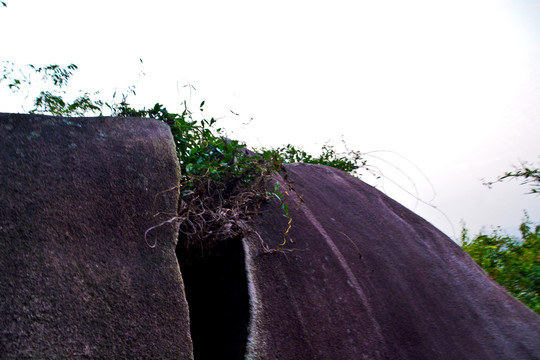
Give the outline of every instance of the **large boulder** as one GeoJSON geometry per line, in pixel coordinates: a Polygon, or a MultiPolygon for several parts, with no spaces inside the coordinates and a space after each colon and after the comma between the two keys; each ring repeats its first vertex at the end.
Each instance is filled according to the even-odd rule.
{"type": "Polygon", "coordinates": [[[164,123],[147,119],[113,118],[66,118],[31,115],[0,114],[0,358],[160,358],[191,359],[192,355],[188,310],[176,255],[177,229],[168,223],[145,234],[147,230],[175,215],[178,198],[179,168],[170,131],[164,123]]]}
{"type": "Polygon", "coordinates": [[[116,118],[68,118],[0,113],[0,358],[105,358],[244,359],[540,359],[540,318],[497,285],[454,243],[434,227],[377,190],[339,170],[315,165],[289,165],[287,176],[279,179],[281,193],[286,194],[292,219],[291,230],[279,202],[268,203],[251,223],[252,230],[247,237],[225,240],[209,253],[194,257],[182,246],[177,247],[178,231],[171,220],[177,213],[179,168],[170,131],[166,125],[155,120],[116,118]],[[183,291],[185,281],[190,311],[183,291]]]}
{"type": "MultiPolygon", "coordinates": [[[[272,248],[278,248],[289,226],[278,202],[270,203],[253,223],[255,233],[244,240],[251,307],[251,316],[246,358],[252,359],[469,359],[540,359],[540,317],[510,295],[490,278],[459,246],[429,223],[372,187],[341,171],[323,166],[298,164],[287,166],[288,178],[295,181],[292,187],[303,197],[304,203],[291,190],[288,202],[292,220],[289,243],[279,253],[268,253],[261,244],[261,240],[272,248]]],[[[281,180],[281,192],[285,193],[288,184],[281,180]]]]}

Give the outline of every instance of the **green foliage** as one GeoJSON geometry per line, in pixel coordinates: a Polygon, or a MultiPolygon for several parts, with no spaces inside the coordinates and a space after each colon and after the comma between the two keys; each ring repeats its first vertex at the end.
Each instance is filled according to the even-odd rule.
{"type": "MultiPolygon", "coordinates": [[[[40,75],[43,85],[52,90],[41,91],[34,101],[34,108],[29,112],[66,116],[86,116],[90,114],[103,115],[105,109],[113,116],[153,118],[165,122],[171,129],[181,169],[182,178],[180,187],[182,195],[176,219],[180,221],[180,231],[187,236],[186,245],[209,249],[214,242],[245,235],[249,230],[243,222],[255,214],[260,204],[273,198],[278,200],[289,225],[284,232],[284,241],[279,248],[287,242],[285,237],[291,228],[291,218],[284,194],[288,196],[293,189],[292,183],[285,174],[286,189],[280,191],[278,182],[270,192],[268,181],[276,173],[287,173],[282,164],[297,162],[328,165],[352,173],[365,164],[359,152],[350,151],[346,154],[338,154],[332,146],[324,145],[320,156],[315,157],[291,145],[275,149],[263,149],[257,154],[247,150],[244,144],[226,138],[222,129],[216,127],[216,119],[195,119],[184,101],[184,110],[180,113],[169,112],[162,104],[156,104],[151,108],[136,109],[130,106],[124,93],[119,103],[113,102],[92,99],[97,93],[80,92],[80,96],[71,102],[64,100],[66,93],[64,89],[77,67],[74,63],[67,66],[51,65],[43,67],[28,66],[23,70],[16,70],[13,63],[4,62],[3,73],[0,81],[7,81],[10,89],[14,92],[22,91],[32,85],[32,75],[40,75]]],[[[205,104],[204,100],[199,107],[201,114],[205,104]]],[[[127,90],[135,96],[134,86],[127,90]]],[[[265,248],[269,252],[278,250],[265,248]]]]}
{"type": "Polygon", "coordinates": [[[527,219],[520,225],[521,239],[516,239],[503,234],[498,230],[489,235],[480,234],[470,240],[465,227],[462,231],[462,247],[473,259],[476,263],[482,267],[491,278],[504,287],[514,296],[540,315],[540,225],[533,228],[533,224],[527,219]]]}
{"type": "MultiPolygon", "coordinates": [[[[185,243],[189,250],[197,254],[209,251],[216,242],[245,235],[251,231],[244,221],[255,215],[259,206],[273,197],[279,199],[285,215],[289,220],[289,227],[283,233],[288,234],[291,221],[287,206],[277,184],[273,191],[267,191],[268,181],[274,173],[284,170],[275,152],[267,151],[260,155],[248,151],[244,145],[235,140],[229,140],[224,135],[222,129],[215,127],[216,122],[215,118],[195,120],[185,102],[183,113],[170,113],[162,104],[157,104],[152,108],[139,110],[131,108],[125,101],[113,108],[116,116],[153,118],[167,123],[171,129],[181,169],[182,179],[180,188],[182,195],[177,218],[180,222],[180,230],[187,238],[185,243]]],[[[265,251],[272,252],[277,250],[271,250],[261,243],[265,251]]],[[[199,105],[203,112],[204,101],[199,105]]]]}
{"type": "MultiPolygon", "coordinates": [[[[208,178],[215,181],[231,182],[247,186],[263,173],[282,170],[282,164],[298,162],[327,165],[352,173],[366,164],[359,152],[353,151],[343,154],[337,153],[332,145],[324,145],[319,156],[313,156],[289,144],[276,149],[261,149],[257,156],[249,155],[244,145],[235,140],[227,140],[221,128],[215,128],[216,122],[215,118],[196,120],[184,101],[184,111],[179,114],[169,112],[162,104],[156,104],[151,108],[133,109],[127,101],[127,95],[123,95],[120,103],[110,102],[92,99],[97,93],[81,92],[77,98],[70,102],[65,100],[65,91],[63,90],[78,67],[73,64],[63,67],[56,64],[40,67],[29,65],[22,69],[15,69],[14,64],[4,61],[3,72],[0,82],[7,81],[10,89],[15,92],[22,91],[32,85],[32,74],[37,74],[41,76],[42,85],[53,90],[41,91],[34,101],[34,108],[29,112],[65,116],[85,116],[97,114],[103,115],[105,109],[109,110],[113,116],[154,118],[165,122],[170,126],[175,142],[187,192],[196,186],[190,179],[208,178]],[[261,170],[261,163],[265,163],[265,170],[261,170]]],[[[205,102],[203,101],[199,107],[202,113],[205,102]]],[[[134,89],[130,88],[130,93],[135,94],[134,89]]]]}
{"type": "Polygon", "coordinates": [[[336,168],[352,174],[356,174],[357,176],[356,170],[366,165],[366,162],[359,151],[354,151],[350,150],[346,153],[337,153],[333,145],[323,145],[320,155],[316,157],[307,153],[303,149],[298,149],[289,143],[287,146],[275,149],[276,155],[283,163],[294,163],[299,162],[313,164],[320,164],[336,168]]]}
{"type": "Polygon", "coordinates": [[[30,86],[32,83],[31,79],[32,73],[40,75],[45,86],[51,85],[54,87],[62,88],[67,84],[73,73],[78,68],[75,64],[71,64],[65,67],[55,64],[42,67],[37,67],[30,64],[23,68],[15,68],[14,63],[5,61],[3,61],[3,68],[1,81],[9,81],[8,87],[13,91],[20,91],[22,86],[30,86]]]}
{"type": "MultiPolygon", "coordinates": [[[[150,117],[164,122],[169,125],[174,139],[183,177],[183,193],[187,194],[197,188],[207,185],[208,181],[213,182],[214,187],[218,184],[227,185],[223,188],[231,190],[235,186],[251,187],[256,180],[273,172],[279,170],[278,162],[267,161],[264,157],[249,153],[245,148],[245,145],[235,140],[230,140],[225,137],[222,128],[215,128],[216,122],[215,118],[195,120],[184,102],[184,111],[178,114],[170,112],[161,104],[156,104],[153,108],[138,110],[131,108],[127,103],[123,102],[116,109],[115,115],[131,117],[150,117]]],[[[204,105],[204,100],[200,106],[201,111],[204,105]]]]}
{"type": "Polygon", "coordinates": [[[510,171],[499,177],[495,181],[489,182],[485,182],[484,185],[491,187],[494,183],[501,182],[512,179],[517,179],[521,180],[521,185],[529,185],[531,188],[530,194],[540,194],[540,164],[536,165],[527,163],[528,162],[522,162],[520,167],[515,167],[515,171],[510,171]]]}
{"type": "Polygon", "coordinates": [[[90,93],[85,93],[76,98],[70,103],[66,103],[61,95],[52,93],[47,91],[42,91],[35,100],[34,104],[35,108],[29,112],[34,113],[49,113],[60,116],[84,116],[88,114],[102,113],[103,101],[93,101],[90,97],[90,93]]]}
{"type": "Polygon", "coordinates": [[[79,68],[75,64],[71,64],[66,67],[62,67],[56,64],[46,66],[42,67],[36,67],[30,64],[31,65],[27,65],[37,73],[43,75],[43,79],[52,81],[53,85],[60,88],[66,85],[73,74],[73,72],[79,68]]]}
{"type": "Polygon", "coordinates": [[[14,92],[25,92],[28,94],[29,90],[34,84],[33,76],[38,76],[42,86],[50,90],[41,91],[34,101],[34,108],[28,112],[33,113],[49,114],[61,116],[80,116],[101,114],[105,103],[100,100],[92,100],[91,96],[98,93],[80,92],[79,96],[72,101],[65,100],[66,93],[63,89],[67,86],[69,81],[73,74],[78,68],[75,64],[70,64],[64,67],[56,64],[39,67],[29,64],[22,68],[15,68],[13,63],[4,61],[0,82],[6,82],[9,89],[14,92]]]}

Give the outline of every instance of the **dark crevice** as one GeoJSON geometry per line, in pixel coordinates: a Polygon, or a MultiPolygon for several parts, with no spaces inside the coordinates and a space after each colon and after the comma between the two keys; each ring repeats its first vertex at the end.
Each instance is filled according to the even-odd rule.
{"type": "Polygon", "coordinates": [[[250,312],[249,299],[244,250],[240,239],[233,239],[221,242],[213,247],[211,252],[202,252],[195,249],[186,249],[181,235],[176,251],[177,256],[180,266],[190,313],[191,333],[193,343],[195,360],[216,359],[244,359],[247,343],[250,312]]]}

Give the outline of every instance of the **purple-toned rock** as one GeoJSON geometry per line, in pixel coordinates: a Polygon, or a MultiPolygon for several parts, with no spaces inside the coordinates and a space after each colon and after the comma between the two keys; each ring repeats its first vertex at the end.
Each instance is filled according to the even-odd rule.
{"type": "Polygon", "coordinates": [[[164,191],[179,185],[179,168],[170,131],[166,125],[155,120],[120,118],[66,118],[31,115],[0,114],[0,358],[35,358],[42,359],[101,358],[118,359],[151,358],[192,359],[192,346],[189,331],[189,316],[175,250],[178,231],[170,224],[152,230],[146,242],[144,235],[147,229],[176,214],[178,190],[164,191]]]}
{"type": "MultiPolygon", "coordinates": [[[[540,317],[510,295],[487,276],[459,246],[429,223],[372,187],[341,171],[323,166],[298,164],[288,166],[287,170],[297,192],[303,196],[304,204],[291,193],[288,202],[293,221],[290,236],[294,242],[283,247],[295,251],[264,255],[257,235],[244,239],[248,275],[251,309],[250,331],[246,357],[250,359],[437,359],[540,359],[540,317]]],[[[264,242],[275,248],[282,242],[288,221],[277,203],[270,203],[254,222],[255,229],[264,242]]]]}

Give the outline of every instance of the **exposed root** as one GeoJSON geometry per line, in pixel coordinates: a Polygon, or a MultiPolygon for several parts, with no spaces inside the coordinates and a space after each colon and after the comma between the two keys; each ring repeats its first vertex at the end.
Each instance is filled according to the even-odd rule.
{"type": "MultiPolygon", "coordinates": [[[[226,182],[213,180],[207,176],[189,179],[189,189],[183,190],[179,200],[177,215],[146,230],[144,237],[148,246],[152,248],[156,247],[157,240],[151,243],[148,239],[148,232],[167,224],[174,223],[182,235],[183,245],[189,254],[199,254],[203,256],[212,252],[215,247],[221,242],[233,239],[240,239],[254,234],[258,240],[263,254],[284,253],[295,250],[282,248],[287,244],[287,235],[291,228],[292,220],[286,210],[286,215],[289,219],[286,230],[283,235],[283,242],[275,248],[270,248],[256,231],[251,228],[247,222],[257,215],[262,204],[269,201],[271,197],[276,197],[284,204],[283,195],[277,191],[273,192],[267,190],[273,188],[269,185],[270,180],[275,180],[276,168],[267,171],[268,167],[261,166],[257,175],[249,184],[237,178],[229,178],[226,182]]],[[[278,181],[287,187],[283,191],[287,197],[291,190],[296,193],[285,169],[282,166],[279,170],[283,175],[283,181],[278,181]]],[[[157,193],[155,197],[169,191],[178,190],[177,186],[157,193]]],[[[181,184],[180,188],[185,189],[187,184],[181,184]]],[[[304,202],[302,198],[298,195],[300,202],[304,202]]],[[[159,211],[156,216],[164,213],[159,211]]]]}
{"type": "Polygon", "coordinates": [[[179,218],[178,217],[174,217],[172,218],[167,220],[157,225],[151,227],[145,231],[144,236],[146,244],[151,248],[155,248],[157,244],[157,238],[151,245],[148,241],[148,237],[147,236],[150,231],[154,229],[162,226],[169,223],[172,223],[179,220],[179,218]]]}
{"type": "Polygon", "coordinates": [[[191,184],[196,185],[189,191],[184,193],[179,202],[177,219],[180,232],[185,235],[184,245],[190,253],[194,251],[203,255],[211,252],[219,242],[245,237],[252,229],[245,223],[257,215],[260,205],[269,200],[267,192],[267,181],[271,174],[264,173],[248,186],[242,185],[240,181],[232,179],[226,184],[206,178],[195,181],[191,178],[191,184]]]}

